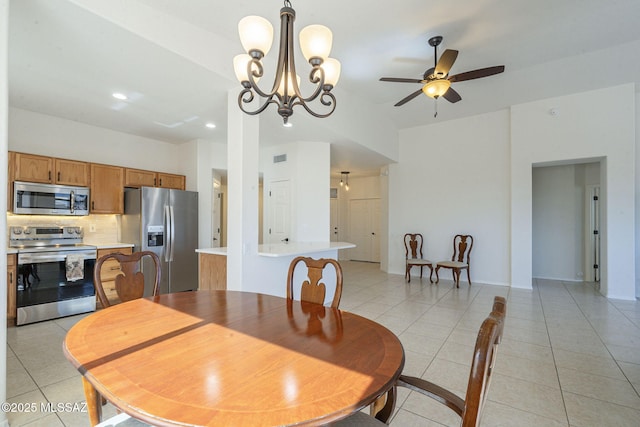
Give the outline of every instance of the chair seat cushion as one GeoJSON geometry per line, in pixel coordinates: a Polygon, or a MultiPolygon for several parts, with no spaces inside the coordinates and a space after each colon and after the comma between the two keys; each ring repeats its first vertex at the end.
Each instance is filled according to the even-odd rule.
{"type": "Polygon", "coordinates": [[[424,259],[414,259],[410,258],[408,259],[407,260],[407,264],[414,265],[432,265],[433,263],[432,261],[424,259]]]}
{"type": "Polygon", "coordinates": [[[437,261],[437,266],[445,267],[446,268],[464,268],[468,267],[468,264],[466,263],[455,261],[439,261],[438,263],[437,261]]]}
{"type": "Polygon", "coordinates": [[[366,427],[368,426],[375,427],[388,426],[386,424],[373,417],[372,417],[361,411],[360,411],[353,414],[348,417],[334,423],[329,424],[334,427],[366,427]]]}

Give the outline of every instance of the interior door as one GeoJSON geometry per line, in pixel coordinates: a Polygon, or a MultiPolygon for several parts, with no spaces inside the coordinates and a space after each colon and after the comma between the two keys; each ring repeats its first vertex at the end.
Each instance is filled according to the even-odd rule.
{"type": "Polygon", "coordinates": [[[222,222],[221,220],[222,204],[221,181],[215,178],[213,182],[212,203],[212,247],[217,248],[221,247],[221,230],[222,222]]]}
{"type": "Polygon", "coordinates": [[[290,180],[271,181],[268,196],[269,206],[268,210],[269,214],[267,234],[267,239],[268,243],[280,243],[289,241],[290,235],[291,200],[290,189],[290,180]]]}
{"type": "Polygon", "coordinates": [[[349,205],[349,240],[357,246],[350,250],[349,256],[351,260],[373,262],[380,262],[380,243],[379,239],[380,227],[380,199],[352,199],[349,205]]]}
{"type": "Polygon", "coordinates": [[[338,208],[337,199],[330,199],[330,241],[334,242],[339,241],[338,227],[338,208]]]}

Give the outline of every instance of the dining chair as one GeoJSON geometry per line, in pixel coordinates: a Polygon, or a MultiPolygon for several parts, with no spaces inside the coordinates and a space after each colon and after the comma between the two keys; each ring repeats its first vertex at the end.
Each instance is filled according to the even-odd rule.
{"type": "Polygon", "coordinates": [[[292,260],[289,267],[287,281],[287,291],[286,298],[290,300],[297,300],[310,302],[324,305],[326,293],[326,286],[323,280],[323,272],[333,270],[327,266],[332,266],[335,273],[335,288],[332,300],[330,306],[334,308],[338,308],[341,297],[343,280],[342,269],[339,263],[334,259],[325,258],[315,259],[308,257],[299,256],[292,260]],[[306,275],[300,272],[301,268],[296,268],[303,263],[306,267],[306,275]]]}
{"type": "Polygon", "coordinates": [[[502,338],[506,312],[506,298],[499,296],[495,296],[491,313],[483,322],[478,333],[473,354],[465,399],[442,387],[421,378],[404,375],[400,376],[393,388],[387,393],[385,402],[380,410],[373,417],[362,412],[358,412],[333,424],[337,427],[359,427],[386,426],[395,408],[397,387],[404,387],[428,397],[448,407],[459,415],[461,427],[479,427],[483,408],[487,395],[497,354],[497,350],[502,338]]]}
{"type": "Polygon", "coordinates": [[[431,283],[433,283],[432,277],[433,271],[433,262],[423,257],[423,235],[419,233],[408,233],[404,235],[405,257],[406,260],[405,277],[410,283],[410,271],[413,266],[420,267],[420,278],[422,278],[423,273],[423,269],[426,265],[430,270],[430,274],[429,278],[431,283]]]}
{"type": "Polygon", "coordinates": [[[95,265],[94,272],[94,285],[98,299],[103,308],[107,308],[117,301],[124,302],[142,297],[144,293],[144,285],[145,279],[140,267],[145,257],[149,257],[153,262],[155,269],[155,277],[153,291],[154,296],[158,294],[159,283],[161,278],[161,266],[159,258],[155,253],[148,251],[141,251],[130,254],[112,253],[103,256],[98,259],[95,265]],[[106,294],[101,277],[101,272],[103,264],[110,259],[115,259],[119,264],[121,272],[115,278],[115,294],[110,293],[110,299],[106,294]]]}
{"type": "Polygon", "coordinates": [[[439,261],[435,265],[436,283],[440,282],[438,273],[440,268],[452,269],[453,279],[458,289],[459,285],[460,274],[462,270],[466,270],[469,285],[471,285],[470,274],[470,255],[473,245],[473,237],[470,235],[463,235],[457,234],[453,240],[453,253],[451,260],[439,261]]]}

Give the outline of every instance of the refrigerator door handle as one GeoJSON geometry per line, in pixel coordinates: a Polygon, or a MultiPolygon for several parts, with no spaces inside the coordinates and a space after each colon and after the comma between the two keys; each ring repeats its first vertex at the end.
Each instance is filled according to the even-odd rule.
{"type": "Polygon", "coordinates": [[[171,243],[170,248],[170,261],[174,261],[174,250],[175,232],[174,219],[175,219],[173,205],[169,206],[170,214],[171,227],[170,234],[170,239],[171,243]]]}
{"type": "Polygon", "coordinates": [[[172,225],[170,207],[167,205],[165,205],[165,226],[166,238],[164,244],[164,261],[169,263],[170,259],[170,251],[172,247],[172,225]]]}

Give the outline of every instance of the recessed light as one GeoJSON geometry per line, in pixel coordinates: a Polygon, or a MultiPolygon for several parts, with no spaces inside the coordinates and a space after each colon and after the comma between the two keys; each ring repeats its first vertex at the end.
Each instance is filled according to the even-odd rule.
{"type": "Polygon", "coordinates": [[[119,93],[113,93],[112,96],[117,99],[122,100],[127,100],[128,98],[125,94],[119,93]]]}
{"type": "Polygon", "coordinates": [[[216,125],[213,123],[206,123],[206,125],[205,126],[210,129],[212,129],[216,128],[216,125]]]}

